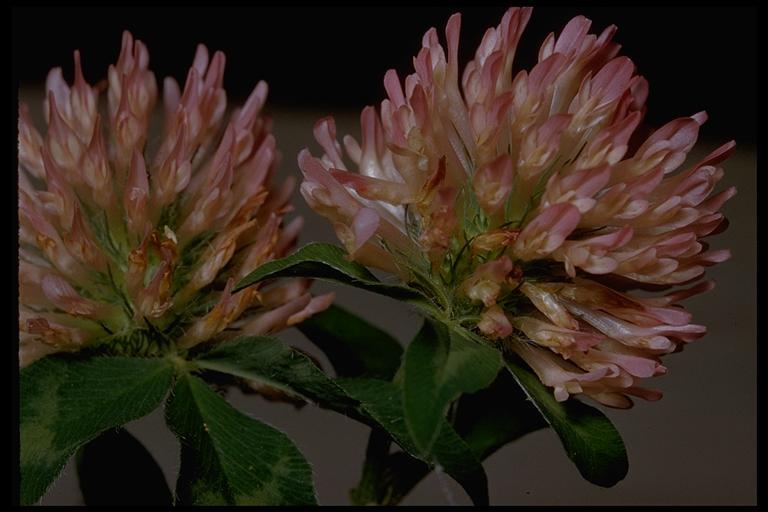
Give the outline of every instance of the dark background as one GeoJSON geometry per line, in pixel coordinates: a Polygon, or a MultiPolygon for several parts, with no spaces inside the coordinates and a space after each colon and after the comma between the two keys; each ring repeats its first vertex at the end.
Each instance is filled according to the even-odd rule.
{"type": "MultiPolygon", "coordinates": [[[[81,49],[86,79],[92,83],[103,78],[108,65],[117,59],[122,29],[129,29],[149,46],[152,69],[175,77],[182,85],[197,43],[202,41],[212,50],[224,50],[229,62],[224,86],[233,100],[245,96],[260,78],[269,82],[271,107],[355,109],[380,102],[384,95],[382,80],[386,69],[397,68],[401,78],[413,71],[411,60],[420,47],[421,36],[429,27],[436,26],[441,37],[449,15],[462,11],[461,58],[467,63],[487,27],[497,24],[509,4],[474,6],[456,3],[449,5],[318,6],[294,5],[246,7],[242,6],[135,7],[26,7],[13,10],[13,67],[20,84],[40,83],[53,66],[63,66],[66,78],[72,76],[72,49],[81,49]]],[[[754,144],[756,128],[756,7],[734,6],[619,6],[593,5],[536,7],[523,36],[515,69],[529,68],[535,61],[539,46],[550,31],[559,31],[572,17],[580,13],[593,20],[592,32],[599,32],[612,23],[619,27],[615,39],[650,83],[648,120],[652,125],[707,109],[710,116],[704,135],[754,144]]]]}

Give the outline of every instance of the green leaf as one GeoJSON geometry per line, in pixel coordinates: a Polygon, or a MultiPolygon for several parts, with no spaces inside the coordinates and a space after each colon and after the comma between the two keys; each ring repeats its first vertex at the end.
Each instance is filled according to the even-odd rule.
{"type": "Polygon", "coordinates": [[[315,505],[316,501],[312,480],[312,472],[309,464],[287,436],[272,427],[244,415],[232,407],[197,377],[185,373],[178,380],[166,407],[166,421],[182,443],[181,466],[176,488],[177,500],[184,505],[315,505]]]}
{"type": "MultiPolygon", "coordinates": [[[[381,499],[380,505],[397,505],[428,475],[433,471],[433,467],[423,461],[413,457],[402,451],[397,451],[386,456],[386,464],[382,469],[382,486],[376,490],[381,499]]],[[[482,485],[487,488],[487,481],[481,484],[478,477],[477,491],[487,493],[487,491],[478,491],[482,485]]],[[[478,505],[486,505],[489,503],[472,499],[478,505]]],[[[487,499],[478,494],[480,500],[487,499]]]]}
{"type": "Polygon", "coordinates": [[[502,365],[501,355],[496,349],[469,339],[437,321],[426,319],[421,329],[407,349],[404,364],[403,398],[405,419],[410,433],[421,454],[428,458],[433,444],[439,435],[442,422],[449,404],[462,394],[479,391],[492,383],[502,365]]]}
{"type": "Polygon", "coordinates": [[[21,504],[32,504],[38,501],[63,468],[70,456],[81,446],[105,431],[146,415],[158,406],[171,386],[174,371],[171,362],[165,359],[149,359],[114,357],[92,357],[85,360],[63,355],[47,357],[20,371],[20,428],[21,504]]]}
{"type": "Polygon", "coordinates": [[[390,482],[392,474],[388,466],[388,460],[391,443],[391,439],[387,433],[379,428],[372,427],[369,436],[361,480],[357,487],[351,490],[349,494],[353,505],[373,505],[384,504],[387,498],[384,493],[392,486],[390,482]]]}
{"type": "Polygon", "coordinates": [[[86,505],[120,506],[170,506],[173,502],[173,498],[162,471],[152,456],[142,444],[125,429],[120,428],[107,430],[98,437],[84,446],[78,451],[77,462],[77,471],[81,491],[86,505]]]}
{"type": "Polygon", "coordinates": [[[518,358],[509,355],[507,359],[507,367],[560,438],[567,453],[585,479],[599,486],[611,487],[624,478],[628,470],[628,462],[625,447],[620,435],[608,418],[598,410],[572,398],[564,402],[557,402],[550,389],[542,384],[537,376],[518,358]]]}
{"type": "Polygon", "coordinates": [[[370,435],[363,471],[363,475],[358,486],[350,491],[350,497],[354,505],[396,505],[426,476],[432,471],[432,466],[401,451],[389,454],[391,440],[381,429],[373,428],[370,435]],[[382,444],[382,439],[387,442],[382,444]]]}
{"type": "Polygon", "coordinates": [[[349,285],[408,302],[423,304],[427,301],[420,293],[413,289],[408,287],[383,283],[379,280],[364,266],[348,260],[346,253],[342,248],[334,245],[322,243],[311,243],[301,248],[291,255],[281,259],[268,262],[257,269],[246,277],[237,285],[236,290],[267,279],[282,277],[298,277],[319,279],[349,285]]]}
{"type": "MultiPolygon", "coordinates": [[[[483,460],[500,448],[528,433],[548,426],[538,411],[527,399],[525,395],[509,373],[503,371],[490,387],[475,393],[463,395],[459,400],[454,425],[457,432],[469,446],[479,460],[483,460]]],[[[353,503],[360,505],[371,504],[394,505],[400,502],[432,469],[429,465],[402,452],[390,453],[388,439],[385,445],[382,439],[384,433],[378,429],[373,429],[370,435],[361,483],[352,492],[353,503]]]]}
{"type": "Polygon", "coordinates": [[[480,460],[483,460],[505,445],[529,433],[548,426],[545,420],[508,372],[501,372],[491,386],[476,393],[463,395],[459,400],[454,425],[457,431],[473,450],[480,460]]]}
{"type": "Polygon", "coordinates": [[[356,402],[348,398],[341,388],[321,370],[305,355],[287,346],[279,339],[264,336],[238,337],[237,339],[214,345],[211,349],[196,356],[193,361],[200,368],[229,374],[267,384],[292,394],[296,394],[306,399],[334,408],[343,410],[355,406],[356,402]]]}
{"type": "Polygon", "coordinates": [[[399,342],[389,334],[339,306],[331,305],[328,309],[309,318],[296,326],[300,331],[326,354],[339,377],[370,377],[388,380],[393,377],[400,365],[403,349],[399,342]]]}
{"type": "MultiPolygon", "coordinates": [[[[338,383],[350,396],[360,401],[365,412],[398,443],[400,447],[414,457],[421,458],[420,452],[411,437],[403,417],[402,390],[393,383],[379,380],[378,379],[338,379],[338,383]]],[[[444,418],[439,428],[439,434],[433,445],[432,454],[432,461],[460,484],[476,505],[488,505],[487,478],[480,462],[470,448],[444,418]]],[[[369,490],[361,490],[360,496],[371,495],[369,490]]]]}

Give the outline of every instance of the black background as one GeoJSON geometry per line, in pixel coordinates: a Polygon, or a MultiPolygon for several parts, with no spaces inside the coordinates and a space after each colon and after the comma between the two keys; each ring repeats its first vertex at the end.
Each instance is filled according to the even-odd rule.
{"type": "MultiPolygon", "coordinates": [[[[12,24],[13,66],[20,85],[42,84],[49,68],[62,65],[67,79],[72,77],[72,50],[81,49],[86,77],[91,83],[105,77],[107,66],[118,58],[122,30],[126,28],[149,46],[151,65],[158,79],[170,74],[182,83],[198,42],[225,52],[228,59],[225,86],[231,99],[244,97],[260,78],[270,84],[270,104],[274,107],[315,108],[331,112],[337,108],[359,109],[368,104],[377,104],[384,96],[382,81],[386,69],[397,68],[401,78],[412,71],[412,58],[419,50],[421,36],[429,27],[436,26],[442,38],[446,19],[457,10],[463,13],[460,52],[464,63],[468,62],[487,27],[497,25],[508,4],[469,6],[455,3],[451,5],[325,6],[293,5],[248,7],[222,4],[214,6],[55,7],[49,6],[14,8],[12,24]]],[[[593,20],[592,33],[612,24],[619,26],[615,39],[650,83],[648,120],[653,126],[706,108],[711,118],[701,135],[718,138],[735,138],[743,144],[756,141],[756,44],[757,7],[731,6],[609,6],[605,5],[537,6],[524,34],[515,67],[531,67],[544,37],[551,31],[558,33],[571,17],[582,14],[593,20]]]]}

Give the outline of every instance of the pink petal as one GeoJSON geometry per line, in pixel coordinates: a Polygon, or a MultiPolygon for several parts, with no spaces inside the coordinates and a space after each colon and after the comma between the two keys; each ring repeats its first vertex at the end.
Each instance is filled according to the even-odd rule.
{"type": "Polygon", "coordinates": [[[355,243],[353,252],[355,252],[375,234],[380,224],[380,218],[377,212],[369,208],[361,208],[354,217],[352,224],[352,228],[354,235],[355,243]]]}

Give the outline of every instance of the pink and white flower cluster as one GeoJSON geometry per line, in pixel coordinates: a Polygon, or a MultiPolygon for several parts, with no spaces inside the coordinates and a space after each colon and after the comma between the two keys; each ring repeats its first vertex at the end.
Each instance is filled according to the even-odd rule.
{"type": "Polygon", "coordinates": [[[619,291],[641,287],[667,288],[699,279],[708,266],[728,259],[728,250],[709,250],[703,238],[725,228],[721,205],[736,193],[733,187],[713,193],[724,172],[718,165],[733,151],[734,142],[727,143],[698,162],[685,161],[707,116],[703,112],[671,121],[642,140],[638,128],[644,116],[648,84],[612,39],[617,28],[612,26],[597,34],[590,34],[591,21],[580,16],[570,21],[557,37],[551,33],[540,47],[537,64],[529,71],[514,69],[513,61],[520,37],[531,15],[531,8],[510,8],[497,27],[487,30],[472,60],[460,73],[458,58],[460,15],[451,16],[446,28],[447,48],[441,47],[436,29],[428,30],[414,62],[415,72],[402,81],[393,69],[384,74],[386,97],[378,110],[366,106],[361,115],[362,141],[346,136],[340,145],[332,117],[317,122],[314,135],[324,152],[320,159],[303,150],[298,159],[305,178],[300,190],[311,207],[328,218],[353,259],[390,272],[415,285],[424,286],[424,268],[435,287],[447,289],[451,300],[439,304],[458,321],[476,312],[472,327],[521,356],[561,401],[581,392],[609,406],[629,407],[629,394],[655,400],[661,393],[639,387],[639,380],[666,372],[659,358],[706,333],[677,302],[713,287],[708,281],[657,298],[638,297],[619,291]]]}
{"type": "Polygon", "coordinates": [[[242,108],[236,109],[225,124],[226,95],[222,86],[225,58],[221,51],[212,55],[200,44],[182,90],[172,77],[163,81],[162,126],[152,124],[158,90],[145,45],[125,32],[117,63],[109,67],[107,80],[96,88],[86,83],[81,70],[79,53],[75,51],[75,80],[69,86],[58,67],[48,74],[43,112],[49,128],[43,136],[33,125],[27,104],[19,105],[19,201],[20,361],[22,366],[55,351],[72,351],[115,340],[135,349],[167,339],[180,348],[239,334],[262,334],[288,326],[329,305],[332,296],[310,297],[306,280],[286,281],[264,288],[254,285],[233,293],[234,285],[263,262],[286,254],[294,245],[302,223],[301,218],[284,225],[293,183],[290,179],[278,187],[272,184],[278,156],[270,120],[259,115],[267,97],[267,85],[260,81],[242,108]],[[106,116],[99,104],[99,90],[107,89],[106,116]]]}

